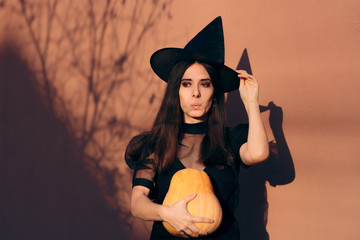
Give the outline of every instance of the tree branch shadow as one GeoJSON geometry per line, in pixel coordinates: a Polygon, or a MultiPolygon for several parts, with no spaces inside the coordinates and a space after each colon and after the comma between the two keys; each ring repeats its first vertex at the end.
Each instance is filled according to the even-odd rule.
{"type": "Polygon", "coordinates": [[[44,103],[43,99],[29,77],[29,71],[27,64],[13,45],[9,44],[2,47],[0,51],[0,114],[1,118],[0,131],[1,135],[0,162],[0,189],[1,193],[0,204],[2,208],[0,217],[1,227],[0,231],[2,239],[124,239],[131,239],[128,229],[126,218],[120,219],[117,212],[109,207],[94,181],[90,178],[82,160],[77,153],[76,145],[66,131],[66,127],[48,108],[44,103]]]}
{"type": "MultiPolygon", "coordinates": [[[[29,102],[34,104],[33,108],[41,112],[47,112],[51,126],[47,126],[46,117],[40,121],[43,125],[43,130],[39,129],[31,134],[41,133],[48,144],[54,141],[60,146],[59,133],[62,137],[67,152],[71,150],[71,155],[66,162],[67,168],[71,168],[70,160],[79,161],[78,172],[82,166],[84,177],[88,174],[97,187],[100,202],[101,197],[114,212],[109,212],[109,217],[118,216],[112,225],[122,223],[127,231],[131,233],[134,220],[129,211],[129,203],[131,182],[130,171],[126,171],[123,156],[125,145],[134,133],[143,131],[148,118],[153,115],[153,110],[156,106],[153,95],[144,96],[144,93],[153,80],[148,68],[142,66],[141,47],[148,35],[156,29],[156,23],[169,17],[169,5],[173,0],[148,1],[144,0],[130,1],[56,1],[40,1],[31,0],[7,2],[0,6],[2,11],[8,11],[22,20],[19,29],[25,37],[24,41],[18,41],[19,50],[13,52],[15,59],[13,63],[15,68],[17,62],[26,63],[26,78],[20,83],[27,87],[31,82],[31,95],[29,102]],[[55,131],[52,127],[57,129],[52,138],[44,132],[55,131]],[[19,49],[24,49],[31,54],[22,54],[19,49]]],[[[39,165],[43,164],[48,157],[45,153],[37,159],[31,158],[31,162],[39,161],[39,165]]],[[[55,223],[62,227],[69,226],[54,216],[55,223]]],[[[54,158],[54,166],[62,165],[63,158],[54,158]]],[[[9,102],[10,97],[4,93],[5,106],[12,106],[9,102]]],[[[67,173],[57,174],[56,169],[54,177],[62,179],[67,173]]],[[[59,210],[64,206],[54,200],[48,207],[60,204],[59,210]]],[[[120,234],[122,228],[118,231],[109,229],[109,233],[120,234]]],[[[30,163],[28,171],[37,173],[30,163]]],[[[38,169],[45,172],[52,172],[47,168],[43,167],[38,169]]],[[[10,79],[4,78],[2,84],[9,84],[10,79]]],[[[26,191],[22,188],[17,190],[15,185],[10,185],[16,191],[26,191]]],[[[91,199],[91,194],[95,187],[85,195],[91,199]]],[[[40,188],[37,194],[43,194],[44,188],[40,188]]],[[[3,111],[8,115],[10,110],[6,107],[3,111]]],[[[18,115],[29,118],[18,110],[18,115]]],[[[19,146],[10,141],[8,146],[19,146]]],[[[59,183],[59,189],[68,187],[59,183]]],[[[11,160],[6,160],[5,164],[13,164],[11,160]]],[[[12,91],[16,92],[16,87],[11,85],[12,91]]],[[[35,120],[31,120],[28,124],[35,124],[35,120]]],[[[81,218],[86,212],[79,212],[81,218]]],[[[7,227],[15,226],[13,221],[7,227]]],[[[18,165],[23,160],[17,159],[18,165]]],[[[10,173],[17,170],[9,169],[10,173]]],[[[11,124],[11,130],[16,127],[11,124]]],[[[40,151],[38,147],[32,150],[40,151]]],[[[14,118],[6,117],[9,121],[14,118]]],[[[23,192],[16,192],[22,196],[23,192]]],[[[36,206],[41,211],[42,207],[36,206]]]]}

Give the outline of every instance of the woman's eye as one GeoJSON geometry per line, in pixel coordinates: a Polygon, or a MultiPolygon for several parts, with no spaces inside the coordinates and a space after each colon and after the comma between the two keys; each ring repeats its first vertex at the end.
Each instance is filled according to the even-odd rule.
{"type": "Polygon", "coordinates": [[[183,82],[181,83],[183,87],[188,87],[192,84],[189,82],[183,82]]]}
{"type": "Polygon", "coordinates": [[[211,82],[204,82],[203,81],[202,86],[206,87],[210,87],[211,86],[211,82]]]}

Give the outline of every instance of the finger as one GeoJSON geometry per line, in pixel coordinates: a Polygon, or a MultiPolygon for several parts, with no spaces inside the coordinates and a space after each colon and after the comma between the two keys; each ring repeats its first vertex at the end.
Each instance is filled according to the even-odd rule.
{"type": "Polygon", "coordinates": [[[246,73],[244,74],[238,74],[239,79],[240,78],[243,78],[248,79],[246,78],[253,79],[254,79],[254,76],[246,73]]]}
{"type": "Polygon", "coordinates": [[[204,230],[200,229],[194,224],[190,225],[189,225],[187,229],[189,230],[184,232],[189,233],[190,231],[190,235],[193,237],[198,237],[200,235],[205,235],[207,234],[204,230]]]}
{"type": "Polygon", "coordinates": [[[190,238],[193,237],[198,237],[199,234],[193,232],[190,228],[187,228],[181,231],[181,233],[185,236],[190,238]]]}
{"type": "Polygon", "coordinates": [[[248,71],[244,70],[238,69],[240,70],[235,70],[236,72],[241,73],[248,73],[246,72],[248,71]]]}
{"type": "Polygon", "coordinates": [[[246,81],[250,80],[250,78],[246,76],[239,76],[240,80],[241,80],[241,79],[246,81]]]}
{"type": "MultiPolygon", "coordinates": [[[[213,223],[214,221],[214,220],[210,218],[198,217],[193,217],[192,220],[195,223],[213,223]]],[[[192,232],[197,234],[200,235],[207,235],[207,232],[199,228],[194,224],[193,224],[189,226],[188,226],[191,230],[192,232]]]]}
{"type": "Polygon", "coordinates": [[[213,223],[214,221],[214,220],[210,218],[200,217],[192,217],[192,221],[194,222],[203,223],[213,223]]]}
{"type": "Polygon", "coordinates": [[[253,77],[253,75],[249,73],[245,70],[237,70],[235,71],[239,74],[238,75],[250,76],[253,77]]]}
{"type": "Polygon", "coordinates": [[[237,70],[238,75],[251,75],[245,70],[237,70]]]}
{"type": "Polygon", "coordinates": [[[197,194],[196,193],[192,193],[194,194],[191,194],[182,199],[184,201],[187,203],[195,198],[197,194]]]}
{"type": "Polygon", "coordinates": [[[181,230],[180,233],[185,237],[189,237],[192,238],[190,237],[192,236],[183,230],[181,230]]]}
{"type": "Polygon", "coordinates": [[[250,75],[240,75],[239,73],[238,77],[241,79],[247,80],[252,79],[250,80],[255,79],[250,75]]]}

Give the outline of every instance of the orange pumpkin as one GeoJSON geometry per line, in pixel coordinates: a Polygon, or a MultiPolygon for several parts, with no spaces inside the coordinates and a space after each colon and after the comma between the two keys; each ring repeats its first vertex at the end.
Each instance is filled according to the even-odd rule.
{"type": "MultiPolygon", "coordinates": [[[[188,202],[187,207],[188,212],[193,216],[205,217],[213,219],[214,223],[195,223],[196,226],[210,234],[216,230],[220,226],[222,219],[222,211],[220,203],[214,193],[212,185],[209,176],[203,171],[191,168],[187,168],[176,172],[173,176],[167,193],[163,202],[163,205],[169,206],[191,194],[196,193],[196,198],[188,202]]],[[[164,227],[166,228],[168,232],[175,236],[185,237],[181,233],[177,231],[171,226],[167,222],[163,222],[164,227]]]]}

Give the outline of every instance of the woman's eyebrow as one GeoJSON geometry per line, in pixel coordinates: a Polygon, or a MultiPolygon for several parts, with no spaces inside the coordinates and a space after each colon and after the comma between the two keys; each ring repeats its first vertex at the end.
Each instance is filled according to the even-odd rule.
{"type": "MultiPolygon", "coordinates": [[[[181,81],[192,81],[192,79],[190,78],[185,78],[181,79],[181,81]]],[[[206,81],[211,81],[211,79],[209,78],[205,78],[200,80],[201,82],[206,81]]]]}

